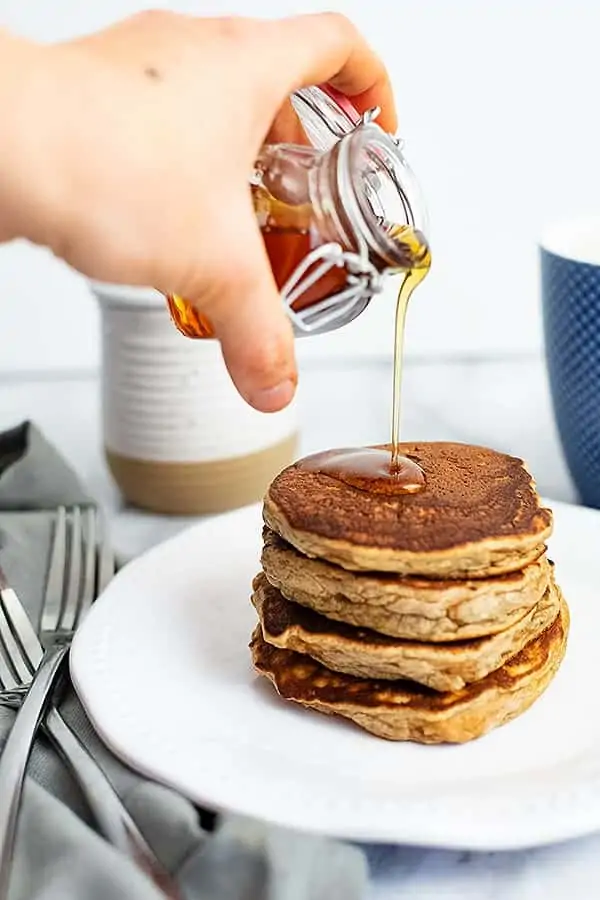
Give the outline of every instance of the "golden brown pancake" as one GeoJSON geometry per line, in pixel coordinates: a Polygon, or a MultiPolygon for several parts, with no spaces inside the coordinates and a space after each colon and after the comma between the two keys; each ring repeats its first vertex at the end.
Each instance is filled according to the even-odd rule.
{"type": "Polygon", "coordinates": [[[559,594],[553,583],[538,604],[519,621],[506,630],[493,636],[448,644],[434,644],[397,639],[341,623],[332,622],[317,613],[286,600],[278,590],[270,585],[262,573],[254,578],[252,602],[258,614],[264,640],[274,646],[308,655],[329,669],[361,678],[414,681],[439,691],[458,691],[467,684],[481,679],[504,664],[555,620],[560,608],[559,594]]]}
{"type": "Polygon", "coordinates": [[[520,571],[484,579],[448,580],[444,581],[377,573],[352,572],[324,561],[306,557],[265,526],[263,531],[264,543],[261,562],[269,582],[279,589],[286,598],[340,622],[371,629],[395,637],[424,641],[441,642],[468,639],[492,634],[505,630],[524,616],[542,597],[548,585],[549,563],[544,555],[520,571]]]}
{"type": "Polygon", "coordinates": [[[424,743],[462,743],[479,737],[526,711],[550,683],[564,656],[569,626],[568,607],[561,597],[561,610],[555,621],[520,652],[496,671],[458,691],[442,693],[405,681],[374,681],[332,672],[307,656],[275,647],[265,642],[259,625],[250,643],[254,664],[258,672],[270,679],[282,697],[321,712],[348,718],[367,731],[386,739],[424,743]]]}
{"type": "Polygon", "coordinates": [[[417,462],[426,474],[426,489],[415,494],[382,495],[354,488],[332,476],[308,470],[302,461],[283,470],[272,482],[264,502],[264,518],[267,525],[306,556],[321,558],[351,570],[387,572],[438,579],[488,576],[517,571],[540,557],[552,529],[552,512],[542,507],[533,481],[522,460],[490,449],[460,443],[402,443],[401,452],[417,462]]]}

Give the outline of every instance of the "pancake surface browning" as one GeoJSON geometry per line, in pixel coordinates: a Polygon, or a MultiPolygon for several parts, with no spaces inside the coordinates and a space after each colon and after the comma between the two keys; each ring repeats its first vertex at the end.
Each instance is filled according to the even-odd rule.
{"type": "Polygon", "coordinates": [[[442,693],[404,681],[390,682],[360,679],[332,672],[307,656],[272,646],[264,641],[260,626],[254,632],[250,646],[256,670],[271,680],[280,695],[286,699],[327,714],[345,717],[375,735],[391,740],[425,743],[461,743],[474,739],[511,720],[528,709],[550,683],[564,656],[569,624],[568,608],[561,596],[560,613],[552,624],[498,670],[458,691],[442,693]]]}
{"type": "Polygon", "coordinates": [[[332,622],[317,613],[286,600],[278,590],[269,584],[263,573],[254,578],[252,601],[258,614],[264,640],[274,646],[307,655],[329,669],[362,678],[393,680],[410,680],[440,691],[458,691],[468,683],[480,680],[501,666],[550,625],[557,617],[560,605],[558,592],[553,583],[538,604],[519,621],[503,632],[490,637],[447,644],[433,644],[394,638],[341,623],[332,622]]]}
{"type": "Polygon", "coordinates": [[[263,569],[270,583],[279,589],[286,598],[314,610],[331,619],[374,630],[395,637],[432,642],[461,640],[493,634],[504,630],[521,619],[542,597],[548,585],[549,565],[544,555],[521,571],[489,578],[442,581],[382,573],[352,572],[322,560],[306,557],[266,527],[263,531],[264,543],[261,559],[263,569]]]}
{"type": "Polygon", "coordinates": [[[265,498],[263,514],[267,525],[305,555],[324,559],[348,569],[387,572],[438,579],[487,576],[516,571],[540,557],[552,526],[551,512],[541,506],[532,478],[521,460],[489,449],[461,443],[402,443],[401,452],[417,462],[426,474],[426,488],[417,494],[380,495],[356,489],[330,476],[302,468],[303,460],[283,470],[273,481],[265,498]]]}

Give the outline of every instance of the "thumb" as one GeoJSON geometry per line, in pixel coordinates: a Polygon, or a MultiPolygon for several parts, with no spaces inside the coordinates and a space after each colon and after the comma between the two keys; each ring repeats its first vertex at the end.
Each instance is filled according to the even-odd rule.
{"type": "MultiPolygon", "coordinates": [[[[276,286],[250,198],[243,196],[224,205],[228,218],[226,234],[231,234],[231,222],[235,222],[235,250],[228,256],[221,252],[213,257],[211,269],[213,274],[208,295],[197,304],[210,320],[222,347],[223,356],[230,375],[240,394],[253,407],[262,412],[275,412],[288,405],[296,392],[297,377],[292,328],[276,286]]],[[[231,246],[231,242],[219,241],[221,248],[231,246]]],[[[213,235],[221,237],[221,231],[214,226],[213,235]]]]}

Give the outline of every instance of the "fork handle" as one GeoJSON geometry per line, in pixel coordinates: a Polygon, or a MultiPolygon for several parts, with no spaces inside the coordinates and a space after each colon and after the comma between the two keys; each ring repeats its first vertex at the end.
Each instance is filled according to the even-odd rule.
{"type": "Polygon", "coordinates": [[[179,889],[171,876],[158,860],[101,768],[61,716],[53,705],[46,714],[45,727],[76,779],[95,817],[99,830],[108,841],[126,855],[152,879],[166,897],[176,900],[180,897],[179,889]]]}
{"type": "Polygon", "coordinates": [[[51,699],[54,687],[60,674],[61,664],[67,652],[67,647],[58,647],[46,654],[32,682],[28,692],[18,712],[4,747],[0,762],[0,900],[6,900],[8,894],[10,874],[18,817],[27,765],[39,724],[51,699]]]}

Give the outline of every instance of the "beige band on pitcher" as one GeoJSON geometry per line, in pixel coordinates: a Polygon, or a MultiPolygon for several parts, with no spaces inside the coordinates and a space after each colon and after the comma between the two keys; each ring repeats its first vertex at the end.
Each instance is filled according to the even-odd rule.
{"type": "Polygon", "coordinates": [[[160,462],[130,458],[104,448],[109,468],[124,497],[134,505],[157,513],[176,515],[198,515],[219,513],[260,501],[273,477],[296,458],[298,437],[294,434],[281,442],[258,452],[228,459],[194,463],[160,462]]]}

